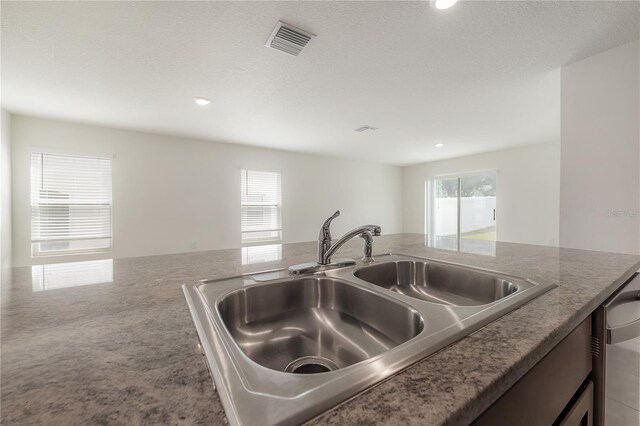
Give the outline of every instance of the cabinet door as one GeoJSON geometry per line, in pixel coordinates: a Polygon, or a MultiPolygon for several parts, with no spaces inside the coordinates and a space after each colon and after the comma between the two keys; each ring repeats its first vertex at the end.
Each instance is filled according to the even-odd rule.
{"type": "Polygon", "coordinates": [[[592,370],[591,337],[591,317],[585,320],[561,342],[553,349],[519,381],[473,422],[473,426],[548,426],[558,423],[557,420],[571,403],[592,370]]]}
{"type": "Polygon", "coordinates": [[[593,412],[594,390],[594,386],[592,381],[590,381],[581,394],[572,406],[567,414],[559,424],[559,426],[593,426],[593,412]]]}

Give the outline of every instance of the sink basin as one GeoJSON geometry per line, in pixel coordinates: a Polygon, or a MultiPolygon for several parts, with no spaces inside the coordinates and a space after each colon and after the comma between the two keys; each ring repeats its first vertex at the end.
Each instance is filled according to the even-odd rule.
{"type": "Polygon", "coordinates": [[[292,277],[286,269],[256,273],[182,286],[204,357],[230,425],[286,425],[301,424],[471,333],[552,288],[553,284],[539,284],[523,278],[461,265],[403,255],[377,255],[373,265],[358,261],[355,266],[292,277]]]}
{"type": "Polygon", "coordinates": [[[253,361],[265,367],[282,372],[304,374],[328,372],[349,366],[382,353],[417,336],[423,328],[422,318],[417,312],[404,305],[370,292],[366,292],[343,281],[330,278],[308,277],[294,280],[253,286],[234,291],[223,298],[218,304],[218,310],[227,329],[242,351],[253,361]]]}
{"type": "Polygon", "coordinates": [[[399,260],[391,262],[379,263],[356,270],[354,274],[357,278],[398,293],[415,298],[446,305],[469,306],[484,305],[497,301],[518,291],[520,286],[494,273],[489,273],[477,269],[454,265],[420,260],[399,260]]]}

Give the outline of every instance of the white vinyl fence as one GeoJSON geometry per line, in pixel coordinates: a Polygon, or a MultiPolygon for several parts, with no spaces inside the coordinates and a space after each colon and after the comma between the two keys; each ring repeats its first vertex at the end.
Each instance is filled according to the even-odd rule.
{"type": "MultiPolygon", "coordinates": [[[[496,207],[496,196],[485,196],[483,197],[461,197],[461,233],[487,228],[495,225],[493,218],[493,212],[496,207]]],[[[435,228],[433,233],[438,236],[447,235],[455,235],[457,232],[457,198],[435,198],[435,202],[433,215],[435,228]]]]}

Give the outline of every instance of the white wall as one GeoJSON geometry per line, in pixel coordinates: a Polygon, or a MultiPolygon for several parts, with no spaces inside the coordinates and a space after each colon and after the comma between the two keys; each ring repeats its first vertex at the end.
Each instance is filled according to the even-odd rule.
{"type": "Polygon", "coordinates": [[[364,222],[381,224],[384,233],[424,232],[424,180],[437,176],[497,169],[497,240],[502,241],[581,248],[634,253],[640,252],[640,62],[638,41],[561,68],[562,142],[534,145],[411,166],[404,168],[174,137],[11,115],[2,111],[2,208],[0,212],[2,227],[1,264],[11,262],[11,204],[13,200],[13,265],[30,265],[29,153],[32,146],[63,151],[114,156],[114,258],[235,247],[240,246],[239,168],[274,170],[282,172],[284,242],[314,241],[320,222],[337,208],[344,214],[334,222],[335,236],[364,222]]]}
{"type": "Polygon", "coordinates": [[[557,245],[559,232],[559,199],[560,151],[558,143],[548,143],[510,149],[405,167],[403,171],[403,226],[405,232],[424,233],[425,197],[425,180],[433,177],[459,173],[492,170],[498,170],[496,194],[497,240],[502,241],[542,245],[557,245]]]}
{"type": "Polygon", "coordinates": [[[181,138],[40,119],[14,115],[12,124],[13,172],[14,266],[30,264],[30,147],[40,147],[78,153],[113,155],[114,258],[192,251],[194,242],[197,250],[240,247],[240,168],[278,171],[282,173],[283,229],[284,242],[310,241],[317,238],[317,231],[323,220],[339,208],[343,214],[333,222],[334,235],[338,236],[350,228],[366,223],[380,224],[385,234],[402,232],[402,170],[398,167],[181,138]]]}
{"type": "Polygon", "coordinates": [[[563,67],[561,71],[561,171],[560,240],[562,246],[606,251],[640,253],[640,221],[638,216],[640,207],[640,56],[640,43],[636,41],[563,67]]]}
{"type": "Polygon", "coordinates": [[[0,110],[1,117],[0,124],[0,268],[10,267],[12,263],[12,206],[11,202],[12,198],[11,175],[11,140],[10,136],[11,130],[11,116],[6,110],[0,110]]]}

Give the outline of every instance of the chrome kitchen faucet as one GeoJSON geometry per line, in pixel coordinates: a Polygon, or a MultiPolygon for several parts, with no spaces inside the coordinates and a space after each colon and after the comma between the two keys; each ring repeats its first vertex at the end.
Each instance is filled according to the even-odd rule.
{"type": "Polygon", "coordinates": [[[331,260],[334,253],[349,240],[357,236],[364,239],[364,256],[361,260],[366,263],[370,263],[375,260],[372,256],[373,236],[379,236],[381,233],[381,227],[376,225],[366,225],[358,227],[348,232],[333,244],[332,243],[330,228],[332,220],[340,215],[339,209],[330,217],[326,219],[319,231],[317,260],[316,264],[312,262],[290,266],[289,271],[293,274],[312,273],[324,270],[355,265],[355,261],[351,259],[339,259],[333,262],[331,260]]]}

